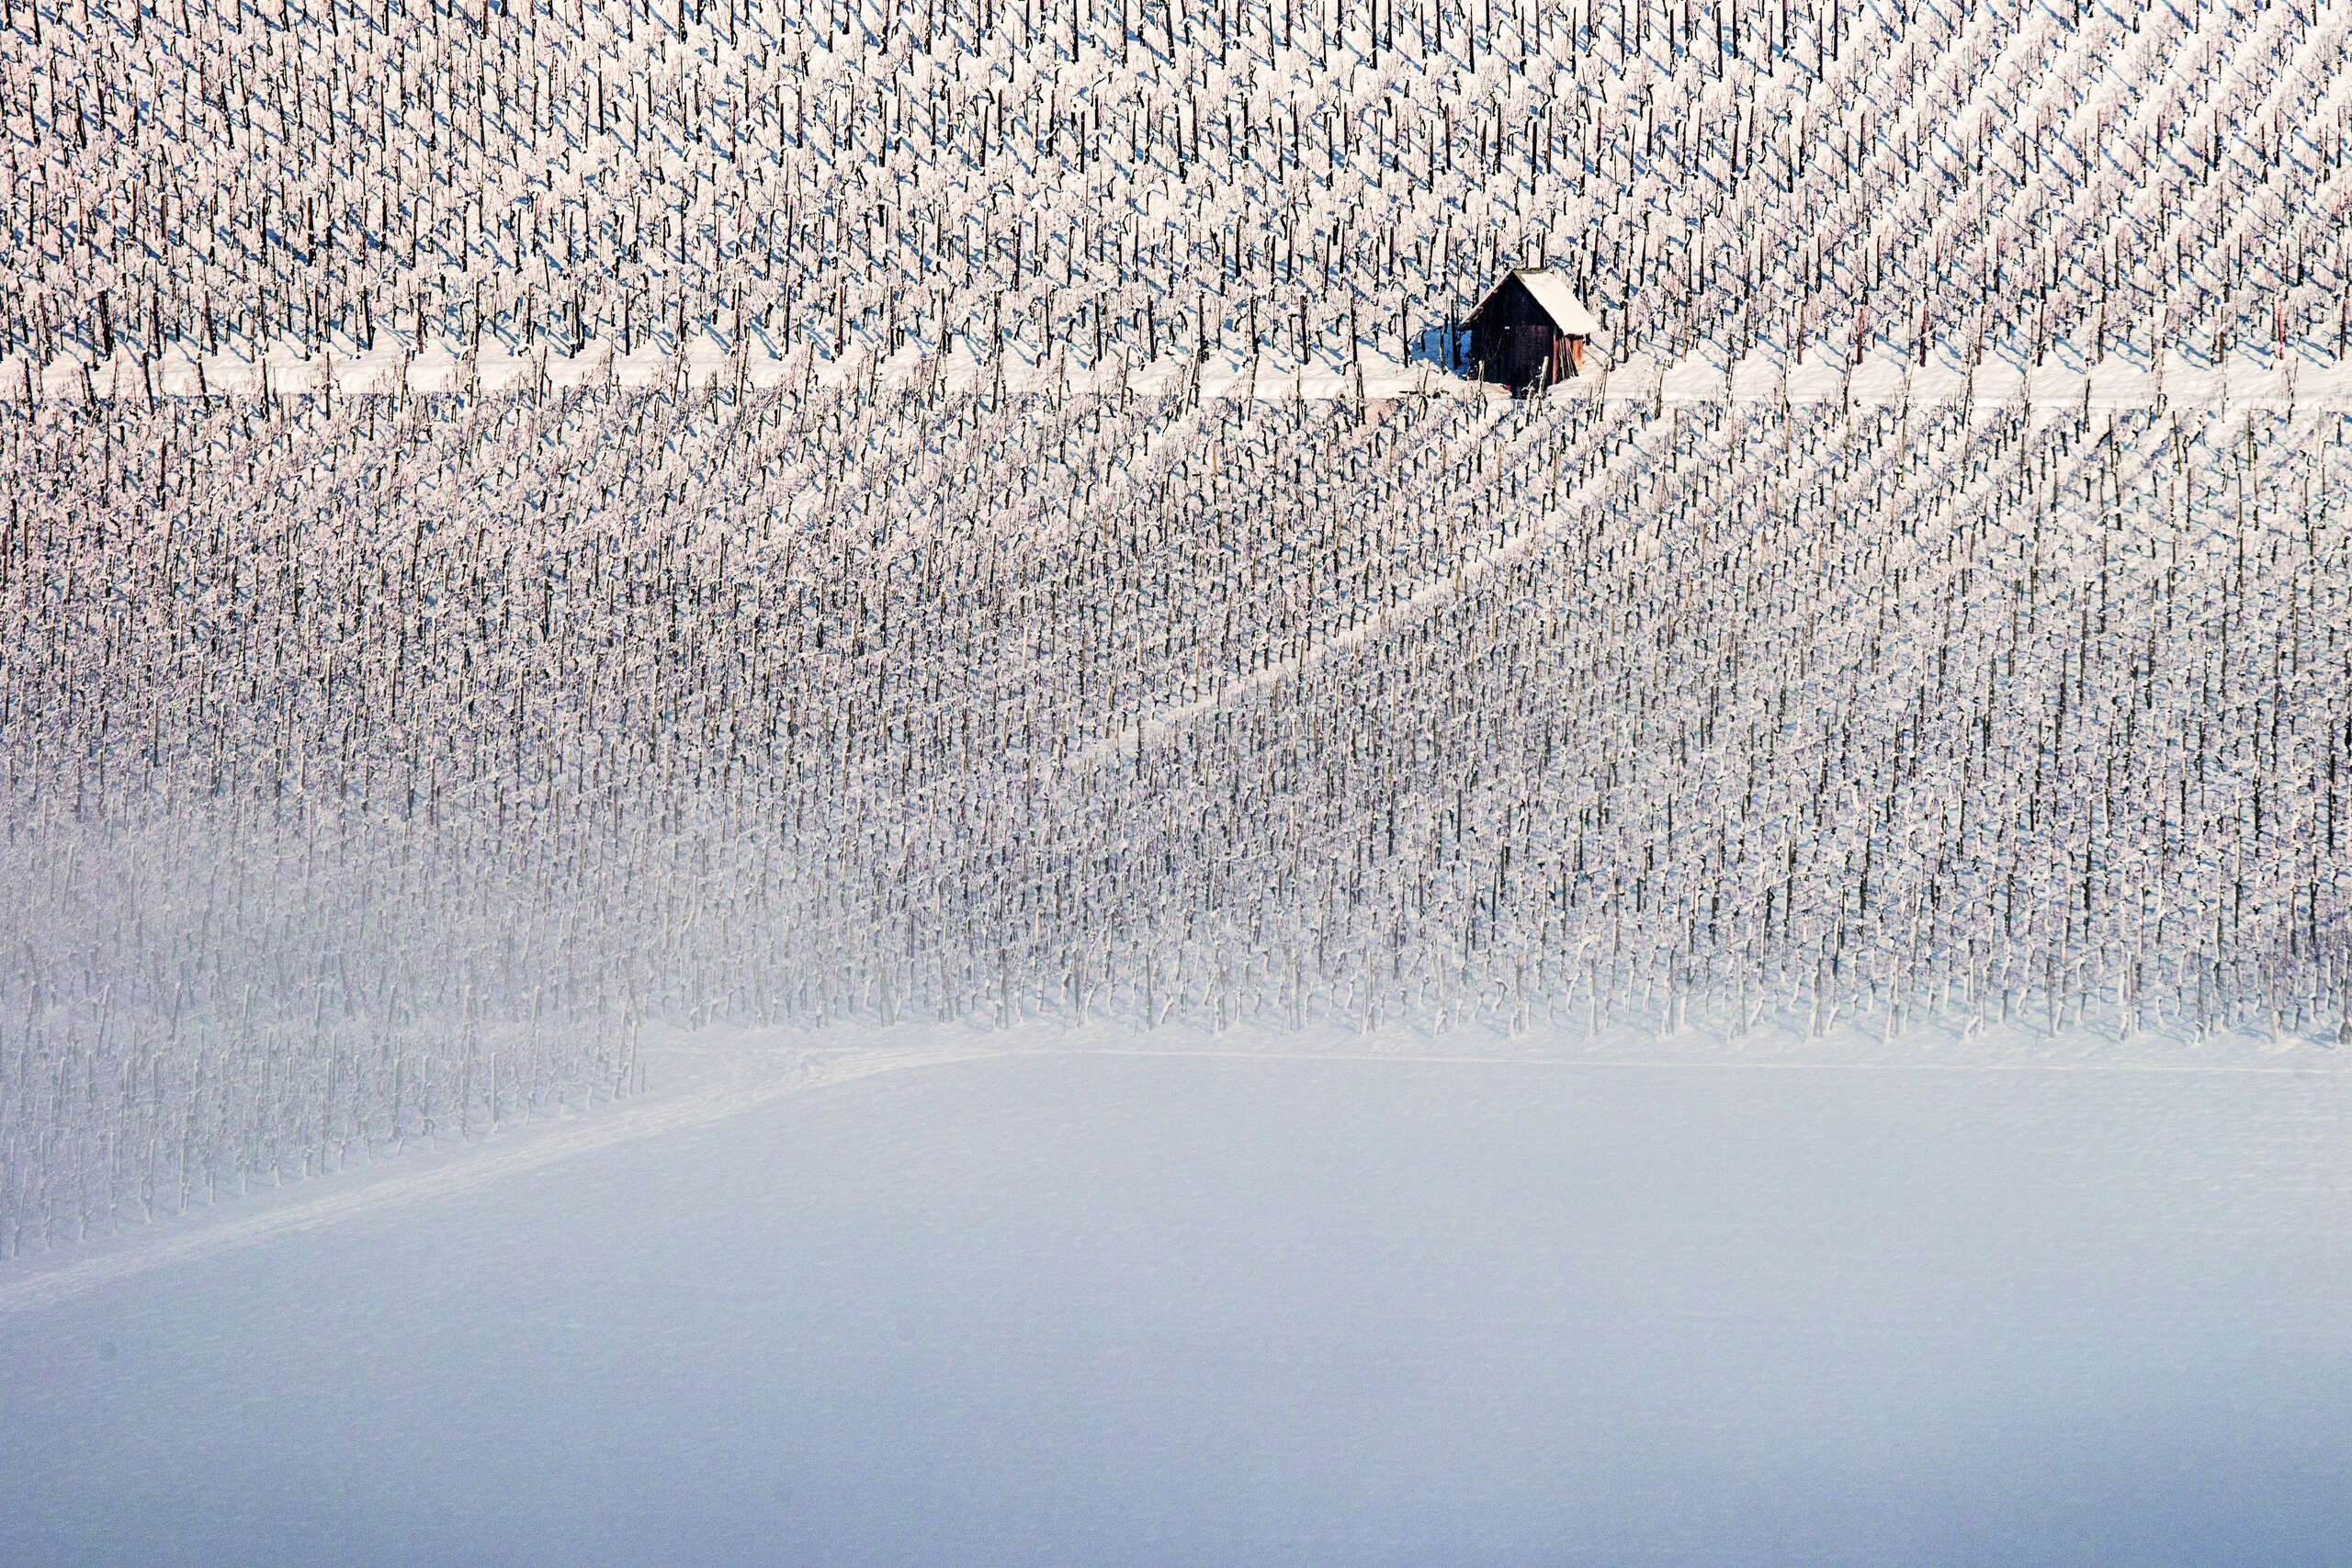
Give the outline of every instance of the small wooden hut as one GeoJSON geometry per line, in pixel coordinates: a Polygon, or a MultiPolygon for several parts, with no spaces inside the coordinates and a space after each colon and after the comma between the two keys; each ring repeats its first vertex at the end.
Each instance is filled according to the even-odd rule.
{"type": "Polygon", "coordinates": [[[1470,367],[1480,378],[1524,389],[1544,386],[1579,373],[1587,340],[1600,330],[1600,322],[1572,291],[1565,276],[1550,268],[1515,268],[1491,291],[1465,321],[1470,335],[1470,367]]]}

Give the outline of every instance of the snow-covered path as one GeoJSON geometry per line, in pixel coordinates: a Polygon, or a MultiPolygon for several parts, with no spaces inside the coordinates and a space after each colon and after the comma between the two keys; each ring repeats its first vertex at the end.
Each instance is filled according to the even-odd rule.
{"type": "MultiPolygon", "coordinates": [[[[62,357],[40,367],[0,357],[0,399],[98,401],[215,396],[478,392],[520,394],[584,389],[655,390],[803,389],[940,390],[1030,395],[1119,393],[1250,400],[1354,400],[1422,396],[1504,398],[1508,393],[1426,365],[1367,355],[1356,363],[1286,359],[1132,362],[979,361],[959,352],[941,360],[904,351],[877,364],[869,355],[835,360],[734,353],[704,337],[677,352],[642,344],[629,353],[592,342],[572,356],[492,343],[477,350],[435,342],[420,352],[382,347],[363,354],[288,343],[258,355],[168,353],[146,361],[122,349],[105,361],[62,357]]],[[[1871,356],[1851,363],[1816,355],[1792,366],[1761,353],[1728,364],[1711,356],[1664,362],[1636,355],[1612,365],[1595,357],[1582,377],[1554,389],[1556,397],[1664,405],[1734,402],[1869,407],[1963,404],[2061,410],[2158,408],[2352,412],[2352,367],[2340,361],[2237,354],[2219,362],[2167,355],[2153,365],[2118,358],[2086,360],[2071,351],[2030,367],[1994,358],[1971,369],[1871,356]]]]}

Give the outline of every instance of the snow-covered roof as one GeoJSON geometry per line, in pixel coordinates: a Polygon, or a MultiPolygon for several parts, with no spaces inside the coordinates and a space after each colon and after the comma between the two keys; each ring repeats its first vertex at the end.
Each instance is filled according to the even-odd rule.
{"type": "Polygon", "coordinates": [[[1565,275],[1552,268],[1516,268],[1510,276],[1518,279],[1563,334],[1589,336],[1601,331],[1599,321],[1574,294],[1565,275]]]}

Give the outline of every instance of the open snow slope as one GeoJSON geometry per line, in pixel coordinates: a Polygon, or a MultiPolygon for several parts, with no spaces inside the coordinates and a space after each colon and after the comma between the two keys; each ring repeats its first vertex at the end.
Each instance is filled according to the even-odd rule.
{"type": "Polygon", "coordinates": [[[0,1556],[46,1568],[351,1565],[925,1564],[1623,1562],[2320,1568],[2341,1560],[2352,1370],[2352,1078],[2279,1073],[2021,1072],[1091,1056],[990,1059],[882,1075],[226,1256],[178,1261],[60,1306],[0,1316],[0,1556]]]}
{"type": "Polygon", "coordinates": [[[1688,1030],[1664,1036],[1634,1029],[1601,1037],[1457,1035],[1433,1038],[1394,1030],[1365,1033],[1322,1029],[1221,1032],[1095,1024],[984,1029],[933,1024],[665,1034],[647,1049],[648,1081],[623,1104],[597,1104],[493,1130],[487,1142],[465,1135],[391,1151],[400,1157],[241,1190],[224,1201],[0,1261],[0,1316],[40,1310],[118,1288],[134,1276],[271,1244],[282,1237],[407,1207],[445,1203],[453,1196],[622,1145],[735,1119],[779,1099],[813,1093],[867,1077],[989,1058],[1114,1055],[1143,1060],[1291,1060],[1486,1068],[1574,1065],[1602,1072],[1717,1067],[1756,1071],[1833,1072],[2256,1074],[2302,1079],[2352,1070],[2352,1062],[2250,1036],[2218,1036],[2185,1051],[2177,1043],[2117,1039],[2081,1031],[2052,1039],[2012,1030],[1932,1040],[1875,1038],[1849,1027],[1802,1039],[1760,1031],[1735,1039],[1688,1030]]]}
{"type": "Polygon", "coordinates": [[[180,1213],[160,1227],[135,1229],[26,1258],[0,1269],[0,1315],[36,1310],[107,1290],[137,1274],[266,1244],[279,1237],[397,1208],[444,1201],[453,1195],[604,1149],[734,1117],[779,1097],[812,1091],[867,1076],[1000,1054],[976,1042],[936,1043],[915,1049],[888,1041],[857,1048],[838,1043],[805,1050],[677,1048],[666,1055],[662,1082],[621,1105],[591,1106],[571,1116],[502,1130],[487,1145],[462,1141],[400,1153],[402,1158],[239,1194],[237,1201],[180,1213]]]}

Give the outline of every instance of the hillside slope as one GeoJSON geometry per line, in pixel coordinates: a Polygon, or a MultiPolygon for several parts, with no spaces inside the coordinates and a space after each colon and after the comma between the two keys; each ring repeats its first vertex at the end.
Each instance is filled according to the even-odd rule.
{"type": "Polygon", "coordinates": [[[2334,1042],[2352,987],[2345,926],[2352,838],[2352,453],[2342,415],[1409,400],[1395,406],[818,391],[55,408],[0,418],[14,517],[0,556],[0,706],[12,942],[0,953],[15,1245],[592,1094],[627,1090],[639,1019],[817,1023],[849,1017],[1525,1028],[2030,1025],[2334,1042]]]}
{"type": "Polygon", "coordinates": [[[0,28],[0,1255],[636,1089],[644,1025],[924,1020],[1536,1032],[1697,1029],[1733,1042],[1855,1024],[1897,1041],[1982,1027],[2093,1031],[2164,1052],[2231,1030],[2297,1054],[2339,1042],[2352,989],[2352,553],[2343,6],[1964,4],[1751,6],[1188,0],[825,5],[6,0],[0,28]],[[1592,377],[1545,399],[1490,398],[1429,364],[1450,322],[1508,264],[1544,258],[1572,272],[1608,326],[1592,377]]]}

